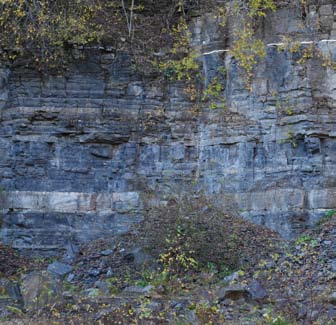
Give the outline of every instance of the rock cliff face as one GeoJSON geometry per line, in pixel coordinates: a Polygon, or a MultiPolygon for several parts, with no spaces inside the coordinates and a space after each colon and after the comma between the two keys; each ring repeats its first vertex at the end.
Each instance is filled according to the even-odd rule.
{"type": "MultiPolygon", "coordinates": [[[[323,66],[317,57],[302,63],[297,63],[299,54],[288,50],[280,50],[278,45],[268,45],[267,58],[259,63],[255,72],[251,92],[246,89],[243,76],[230,52],[215,52],[199,56],[207,80],[221,67],[225,67],[227,72],[224,80],[227,109],[193,111],[182,82],[165,86],[134,73],[128,56],[107,51],[92,51],[88,60],[74,64],[66,74],[43,76],[23,66],[0,69],[0,176],[2,213],[0,240],[22,250],[53,253],[71,243],[81,242],[104,236],[114,236],[127,230],[131,224],[144,218],[144,205],[152,198],[166,197],[194,187],[200,189],[225,207],[233,208],[244,217],[277,230],[285,237],[293,237],[301,230],[314,223],[328,210],[336,207],[336,73],[331,67],[323,66]]],[[[260,28],[259,33],[266,43],[278,43],[282,35],[290,35],[297,41],[314,41],[314,48],[336,60],[336,42],[326,41],[336,36],[336,7],[331,0],[311,4],[305,13],[299,8],[285,6],[266,18],[260,28]]],[[[191,24],[193,46],[204,53],[223,48],[222,36],[216,29],[211,14],[195,18],[191,24]]]]}

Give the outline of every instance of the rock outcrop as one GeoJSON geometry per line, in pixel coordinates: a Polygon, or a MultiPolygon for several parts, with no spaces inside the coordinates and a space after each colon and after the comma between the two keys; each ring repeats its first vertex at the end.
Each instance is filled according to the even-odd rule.
{"type": "Polygon", "coordinates": [[[314,41],[314,46],[327,57],[336,59],[336,42],[329,40],[336,36],[336,7],[332,1],[316,4],[312,2],[304,16],[300,8],[284,6],[264,19],[258,32],[267,44],[267,58],[259,63],[255,71],[251,91],[247,90],[242,72],[230,52],[215,52],[223,47],[223,36],[216,30],[212,14],[195,17],[191,25],[193,47],[212,54],[200,55],[206,82],[222,67],[227,71],[223,83],[227,109],[212,110],[207,108],[195,113],[181,82],[164,85],[134,73],[128,55],[103,50],[93,51],[85,62],[79,60],[65,74],[44,76],[22,65],[0,69],[0,185],[3,190],[0,195],[2,213],[0,239],[7,244],[23,250],[49,254],[64,248],[67,244],[87,241],[106,236],[113,236],[127,231],[131,224],[143,218],[145,205],[154,197],[167,199],[170,194],[189,189],[191,183],[225,207],[234,209],[244,217],[279,231],[283,236],[290,238],[317,221],[327,211],[336,205],[336,72],[316,57],[298,64],[298,54],[271,44],[281,42],[281,36],[291,36],[297,41],[314,41]]]}

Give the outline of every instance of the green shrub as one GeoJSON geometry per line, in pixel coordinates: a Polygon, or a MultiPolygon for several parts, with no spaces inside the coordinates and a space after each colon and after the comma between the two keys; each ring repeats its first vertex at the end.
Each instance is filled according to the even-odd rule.
{"type": "Polygon", "coordinates": [[[138,244],[145,247],[148,252],[159,260],[168,273],[175,274],[190,272],[194,272],[200,269],[215,270],[219,274],[225,275],[244,266],[251,265],[274,248],[275,233],[267,229],[252,224],[245,220],[230,216],[215,206],[203,196],[193,199],[182,197],[176,200],[172,198],[166,207],[154,207],[149,209],[144,221],[135,227],[138,244]]]}
{"type": "Polygon", "coordinates": [[[236,33],[236,38],[232,45],[231,52],[238,62],[239,66],[245,71],[245,81],[249,89],[251,90],[251,81],[253,76],[253,72],[256,65],[259,59],[265,59],[266,55],[265,44],[259,39],[255,39],[254,32],[250,24],[247,23],[242,30],[236,33]]]}
{"type": "Polygon", "coordinates": [[[249,0],[249,8],[250,10],[249,15],[252,17],[257,16],[261,17],[265,17],[267,11],[275,11],[276,7],[274,0],[249,0]]]}

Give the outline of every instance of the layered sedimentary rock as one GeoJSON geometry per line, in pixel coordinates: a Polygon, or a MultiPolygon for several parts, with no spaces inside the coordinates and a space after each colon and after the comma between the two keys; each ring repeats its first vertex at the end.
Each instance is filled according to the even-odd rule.
{"type": "Polygon", "coordinates": [[[216,52],[227,47],[210,14],[194,18],[191,24],[192,43],[201,53],[212,52],[199,57],[207,83],[222,66],[226,69],[223,94],[227,108],[214,110],[205,107],[196,113],[185,91],[183,82],[163,84],[134,73],[128,55],[106,51],[93,51],[85,62],[80,60],[62,75],[43,75],[21,65],[11,69],[3,67],[0,71],[0,132],[1,240],[17,248],[39,252],[55,252],[70,243],[78,243],[105,236],[113,236],[127,231],[131,224],[142,219],[145,213],[144,208],[151,198],[169,198],[170,194],[187,191],[193,186],[226,207],[255,222],[269,226],[289,238],[316,222],[327,211],[336,206],[336,72],[329,66],[323,65],[318,57],[298,64],[298,53],[279,49],[280,35],[291,35],[298,41],[315,41],[314,46],[327,57],[336,58],[336,42],[329,41],[336,35],[335,13],[336,7],[326,0],[322,5],[312,4],[304,15],[299,8],[284,7],[266,18],[258,32],[267,44],[267,58],[258,64],[252,82],[252,91],[248,90],[236,60],[229,52],[216,52]]]}

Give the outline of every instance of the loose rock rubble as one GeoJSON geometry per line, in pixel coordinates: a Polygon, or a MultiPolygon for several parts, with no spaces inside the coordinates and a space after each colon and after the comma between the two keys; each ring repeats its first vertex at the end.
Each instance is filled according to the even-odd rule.
{"type": "MultiPolygon", "coordinates": [[[[122,241],[100,240],[81,247],[71,265],[58,261],[51,262],[45,270],[29,272],[23,275],[19,281],[2,279],[0,283],[0,313],[8,320],[6,324],[14,324],[20,320],[24,323],[28,318],[33,319],[36,325],[42,319],[46,319],[45,324],[63,323],[68,324],[155,324],[248,324],[333,324],[336,320],[336,274],[334,269],[336,244],[336,217],[332,216],[313,230],[303,234],[293,242],[278,241],[277,249],[269,252],[269,257],[224,277],[209,270],[195,274],[176,277],[166,281],[153,277],[145,280],[143,271],[139,267],[141,263],[158,275],[159,269],[155,272],[154,261],[140,249],[135,247],[132,237],[125,236],[122,241]],[[130,270],[134,270],[132,276],[125,276],[130,270]]],[[[15,270],[6,270],[15,276],[15,270]]],[[[262,236],[262,231],[256,235],[262,236]]],[[[21,258],[15,253],[16,258],[21,258]]]]}

